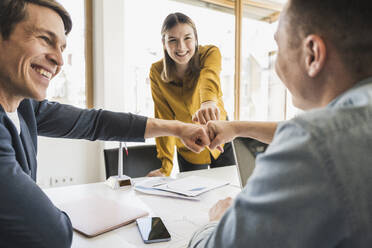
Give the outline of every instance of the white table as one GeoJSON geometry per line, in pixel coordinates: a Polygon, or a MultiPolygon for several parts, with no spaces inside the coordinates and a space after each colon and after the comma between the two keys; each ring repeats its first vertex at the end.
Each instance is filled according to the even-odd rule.
{"type": "Polygon", "coordinates": [[[74,232],[72,248],[112,248],[157,247],[168,247],[177,248],[186,247],[191,236],[195,230],[208,222],[208,210],[219,200],[229,196],[235,197],[240,191],[238,176],[236,166],[228,166],[207,170],[201,170],[181,173],[176,176],[181,177],[194,175],[230,181],[232,184],[201,194],[201,201],[195,201],[173,198],[156,196],[143,194],[135,191],[131,188],[113,190],[103,183],[97,183],[54,188],[46,189],[45,192],[57,206],[61,203],[89,195],[98,195],[121,202],[129,203],[133,205],[147,210],[151,216],[157,216],[161,217],[170,233],[172,238],[171,241],[151,244],[144,244],[137,229],[135,222],[128,225],[106,233],[93,238],[88,238],[78,233],[74,232]]]}

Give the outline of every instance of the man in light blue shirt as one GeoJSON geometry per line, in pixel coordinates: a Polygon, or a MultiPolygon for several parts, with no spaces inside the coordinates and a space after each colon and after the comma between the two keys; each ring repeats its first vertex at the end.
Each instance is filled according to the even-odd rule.
{"type": "Polygon", "coordinates": [[[200,152],[210,141],[204,127],[172,120],[163,120],[126,113],[116,113],[111,111],[90,109],[81,109],[71,106],[45,100],[47,89],[52,80],[58,73],[63,65],[63,52],[66,46],[67,36],[72,27],[72,20],[64,7],[54,0],[0,0],[0,201],[0,247],[13,248],[25,247],[30,248],[66,248],[71,246],[73,231],[69,216],[54,205],[36,183],[37,166],[38,136],[75,139],[125,141],[143,141],[147,138],[169,135],[178,137],[193,151],[200,152]]]}
{"type": "MultiPolygon", "coordinates": [[[[265,247],[306,248],[337,247],[368,248],[372,247],[372,34],[372,2],[368,0],[311,0],[290,0],[286,5],[281,15],[275,38],[278,48],[276,71],[292,95],[294,105],[307,111],[294,119],[278,124],[274,137],[266,152],[257,158],[256,167],[246,186],[233,202],[229,199],[219,201],[210,211],[210,223],[195,233],[190,242],[189,247],[265,247]]],[[[217,144],[226,142],[238,136],[247,136],[247,122],[208,122],[209,134],[214,140],[210,146],[213,150],[217,144]]]]}

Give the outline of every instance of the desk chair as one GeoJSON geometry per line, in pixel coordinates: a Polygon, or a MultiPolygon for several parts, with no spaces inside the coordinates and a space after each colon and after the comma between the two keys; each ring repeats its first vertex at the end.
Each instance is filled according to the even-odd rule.
{"type": "MultiPolygon", "coordinates": [[[[123,148],[123,174],[133,178],[146,176],[150,171],[161,168],[162,164],[160,160],[157,158],[157,154],[156,145],[141,145],[137,146],[128,146],[128,156],[123,148]]],[[[118,152],[119,148],[115,148],[111,149],[105,149],[104,152],[105,167],[106,175],[106,179],[110,177],[118,174],[118,152]]]]}

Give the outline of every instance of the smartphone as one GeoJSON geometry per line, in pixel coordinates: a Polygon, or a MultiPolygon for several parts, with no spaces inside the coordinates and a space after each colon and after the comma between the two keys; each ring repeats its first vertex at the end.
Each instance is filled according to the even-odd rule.
{"type": "Polygon", "coordinates": [[[145,244],[149,243],[162,242],[171,240],[171,237],[167,229],[164,224],[160,218],[161,217],[145,217],[141,218],[138,218],[136,221],[139,231],[143,240],[145,244]]]}

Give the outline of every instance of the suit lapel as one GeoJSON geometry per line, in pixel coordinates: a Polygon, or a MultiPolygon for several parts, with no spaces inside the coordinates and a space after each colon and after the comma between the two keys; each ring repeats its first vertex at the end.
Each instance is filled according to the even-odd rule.
{"type": "Polygon", "coordinates": [[[21,133],[20,135],[23,146],[23,150],[24,154],[23,158],[27,161],[25,161],[25,166],[24,171],[28,170],[28,173],[35,182],[36,178],[36,169],[37,167],[36,154],[32,141],[32,139],[27,126],[22,116],[22,115],[19,114],[20,125],[21,129],[21,133]]]}

